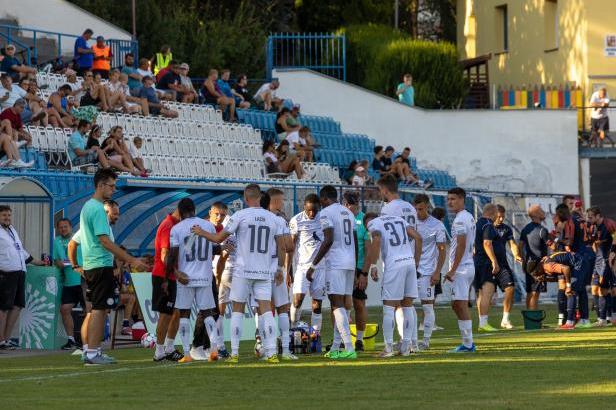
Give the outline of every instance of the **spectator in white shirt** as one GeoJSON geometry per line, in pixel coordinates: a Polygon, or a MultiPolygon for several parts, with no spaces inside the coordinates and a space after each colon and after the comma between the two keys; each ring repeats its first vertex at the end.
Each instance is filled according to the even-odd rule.
{"type": "Polygon", "coordinates": [[[276,96],[276,91],[279,87],[279,79],[272,79],[271,83],[265,83],[261,86],[253,97],[256,103],[263,106],[264,110],[268,111],[273,108],[277,109],[282,106],[284,100],[276,96]]]}
{"type": "Polygon", "coordinates": [[[264,141],[262,149],[263,158],[265,165],[267,174],[279,173],[281,172],[279,167],[278,158],[277,158],[275,146],[273,141],[264,141]]]}
{"type": "Polygon", "coordinates": [[[143,140],[140,136],[135,136],[132,141],[129,141],[128,147],[129,153],[136,168],[140,170],[143,173],[149,173],[152,171],[146,169],[144,165],[143,157],[141,151],[143,144],[143,140]]]}
{"type": "Polygon", "coordinates": [[[351,181],[353,186],[365,186],[366,184],[366,172],[365,168],[361,166],[357,166],[355,169],[355,173],[351,181]]]}
{"type": "Polygon", "coordinates": [[[120,81],[120,71],[116,69],[111,71],[109,81],[105,86],[107,101],[111,110],[121,110],[126,113],[135,113],[141,110],[139,107],[134,105],[130,105],[127,103],[126,96],[123,85],[120,81]]]}
{"type": "Polygon", "coordinates": [[[290,147],[290,152],[296,153],[300,156],[300,160],[309,162],[313,162],[313,147],[308,141],[310,134],[310,127],[301,127],[298,131],[294,131],[287,134],[286,139],[289,143],[290,147]]]}
{"type": "Polygon", "coordinates": [[[590,145],[602,146],[606,137],[614,147],[614,142],[608,134],[609,132],[609,119],[607,111],[607,107],[609,107],[610,100],[607,96],[606,88],[602,88],[592,94],[590,101],[590,106],[592,107],[591,116],[591,134],[590,145]]]}
{"type": "Polygon", "coordinates": [[[25,307],[25,274],[27,264],[44,265],[42,261],[34,258],[25,250],[17,232],[11,224],[12,209],[6,205],[0,205],[0,290],[0,344],[0,350],[11,350],[18,347],[9,340],[14,326],[18,321],[21,309],[25,307]]]}

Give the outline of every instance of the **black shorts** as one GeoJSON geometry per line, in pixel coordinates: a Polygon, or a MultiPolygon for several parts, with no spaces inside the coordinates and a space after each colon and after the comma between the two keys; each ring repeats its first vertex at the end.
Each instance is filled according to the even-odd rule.
{"type": "Polygon", "coordinates": [[[511,269],[507,263],[499,262],[500,270],[495,276],[495,282],[502,292],[509,287],[515,286],[514,275],[511,269]]]}
{"type": "Polygon", "coordinates": [[[25,307],[25,272],[21,271],[9,271],[11,272],[0,271],[0,311],[6,311],[11,310],[14,306],[22,308],[25,307]]]}
{"type": "Polygon", "coordinates": [[[101,310],[114,309],[117,303],[115,291],[116,289],[116,281],[114,275],[113,267],[103,267],[84,271],[87,287],[86,296],[86,300],[92,303],[92,310],[101,310]]]}
{"type": "MultiPolygon", "coordinates": [[[[364,290],[360,290],[360,289],[354,287],[352,295],[353,299],[363,300],[367,300],[367,295],[365,289],[364,290]]],[[[356,276],[360,275],[361,274],[361,270],[356,268],[356,276]]]]}
{"type": "Polygon", "coordinates": [[[601,118],[595,119],[596,118],[591,118],[591,122],[592,130],[595,131],[600,131],[609,132],[609,117],[603,117],[605,118],[601,118]]]}
{"type": "Polygon", "coordinates": [[[83,307],[85,304],[84,302],[83,289],[81,285],[76,285],[74,286],[64,286],[62,289],[61,300],[61,304],[71,304],[73,305],[82,304],[83,307]]]}
{"type": "Polygon", "coordinates": [[[161,313],[171,315],[174,309],[176,298],[177,288],[177,284],[176,280],[169,280],[166,294],[161,287],[165,279],[158,276],[152,276],[152,310],[161,313]]]}

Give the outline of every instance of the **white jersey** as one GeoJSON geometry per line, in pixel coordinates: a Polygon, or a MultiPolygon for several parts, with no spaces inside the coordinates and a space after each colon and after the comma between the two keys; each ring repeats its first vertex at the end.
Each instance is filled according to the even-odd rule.
{"type": "Polygon", "coordinates": [[[446,229],[442,222],[430,215],[429,214],[427,219],[422,221],[421,219],[417,219],[417,230],[422,238],[422,255],[419,262],[418,273],[425,276],[430,276],[436,268],[438,260],[438,255],[437,244],[446,244],[446,229]]]}
{"type": "Polygon", "coordinates": [[[414,229],[416,229],[417,213],[415,208],[408,202],[401,199],[394,199],[383,206],[381,210],[381,215],[389,215],[401,217],[403,219],[414,229]]]}
{"type": "Polygon", "coordinates": [[[338,203],[334,203],[321,210],[319,220],[323,231],[330,228],[333,228],[333,243],[327,254],[327,266],[329,269],[350,270],[355,270],[356,261],[355,260],[355,245],[354,232],[355,220],[353,214],[345,207],[338,203]]]}
{"type": "MultiPolygon", "coordinates": [[[[221,245],[231,245],[232,249],[228,254],[225,264],[224,271],[232,271],[235,265],[237,243],[237,239],[235,235],[229,235],[221,245]]],[[[228,215],[222,222],[223,229],[228,225],[230,219],[228,215]]]]}
{"type": "Polygon", "coordinates": [[[388,272],[405,266],[414,265],[413,250],[411,247],[411,242],[407,234],[407,229],[410,225],[402,218],[398,216],[384,215],[373,219],[369,222],[367,228],[370,233],[379,232],[381,235],[381,255],[384,265],[384,270],[388,272]]]}
{"type": "Polygon", "coordinates": [[[189,283],[185,286],[193,287],[210,286],[212,279],[212,263],[213,247],[212,243],[205,238],[191,233],[192,226],[198,226],[206,232],[215,233],[215,228],[210,222],[197,217],[192,217],[183,220],[171,228],[170,237],[170,247],[179,247],[178,260],[178,270],[186,274],[189,279],[189,283]]]}
{"type": "Polygon", "coordinates": [[[473,265],[473,243],[474,245],[476,227],[474,218],[468,211],[462,210],[456,214],[455,218],[452,225],[451,232],[452,239],[450,249],[450,267],[452,266],[455,258],[457,243],[457,236],[466,236],[466,249],[458,266],[473,265]]]}
{"type": "Polygon", "coordinates": [[[310,265],[315,257],[318,250],[323,239],[323,234],[320,222],[320,214],[317,214],[313,220],[306,216],[305,212],[301,212],[293,217],[289,224],[290,233],[297,236],[297,244],[295,250],[295,261],[296,265],[310,265]]]}
{"type": "Polygon", "coordinates": [[[277,255],[276,238],[284,233],[284,226],[281,225],[280,218],[269,211],[259,207],[254,207],[241,210],[232,215],[223,231],[236,235],[237,242],[235,263],[233,275],[249,279],[272,279],[277,270],[277,255]]]}

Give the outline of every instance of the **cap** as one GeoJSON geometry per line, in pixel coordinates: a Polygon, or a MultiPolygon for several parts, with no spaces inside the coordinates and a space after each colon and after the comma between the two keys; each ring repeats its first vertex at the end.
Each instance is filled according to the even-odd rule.
{"type": "Polygon", "coordinates": [[[15,45],[11,44],[7,44],[9,45],[6,45],[5,49],[16,49],[15,45]]]}
{"type": "Polygon", "coordinates": [[[386,151],[394,151],[394,148],[391,146],[387,146],[385,150],[386,151]]]}
{"type": "Polygon", "coordinates": [[[179,67],[180,69],[184,69],[188,70],[189,69],[189,65],[186,63],[182,63],[179,67]]]}
{"type": "Polygon", "coordinates": [[[356,167],[355,171],[357,172],[361,172],[365,171],[365,168],[361,166],[357,166],[359,167],[356,167]]]}
{"type": "Polygon", "coordinates": [[[293,104],[292,109],[293,110],[298,110],[300,109],[300,105],[298,104],[293,104]]]}
{"type": "Polygon", "coordinates": [[[26,104],[26,100],[22,98],[18,98],[14,103],[13,106],[19,106],[24,105],[26,104]]]}
{"type": "Polygon", "coordinates": [[[96,39],[97,41],[101,40],[103,41],[105,40],[104,37],[99,35],[99,37],[98,35],[96,39]]]}

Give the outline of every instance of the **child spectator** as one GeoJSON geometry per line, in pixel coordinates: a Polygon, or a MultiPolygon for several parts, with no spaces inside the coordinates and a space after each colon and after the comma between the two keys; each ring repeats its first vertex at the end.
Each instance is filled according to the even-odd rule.
{"type": "Polygon", "coordinates": [[[143,155],[142,157],[141,149],[143,145],[143,140],[140,136],[135,136],[132,141],[129,142],[128,147],[129,153],[132,158],[134,166],[139,169],[143,173],[147,173],[152,172],[144,167],[143,155]]]}
{"type": "Polygon", "coordinates": [[[351,185],[356,186],[365,186],[366,184],[366,172],[365,168],[361,166],[356,166],[354,175],[351,181],[351,185]]]}

